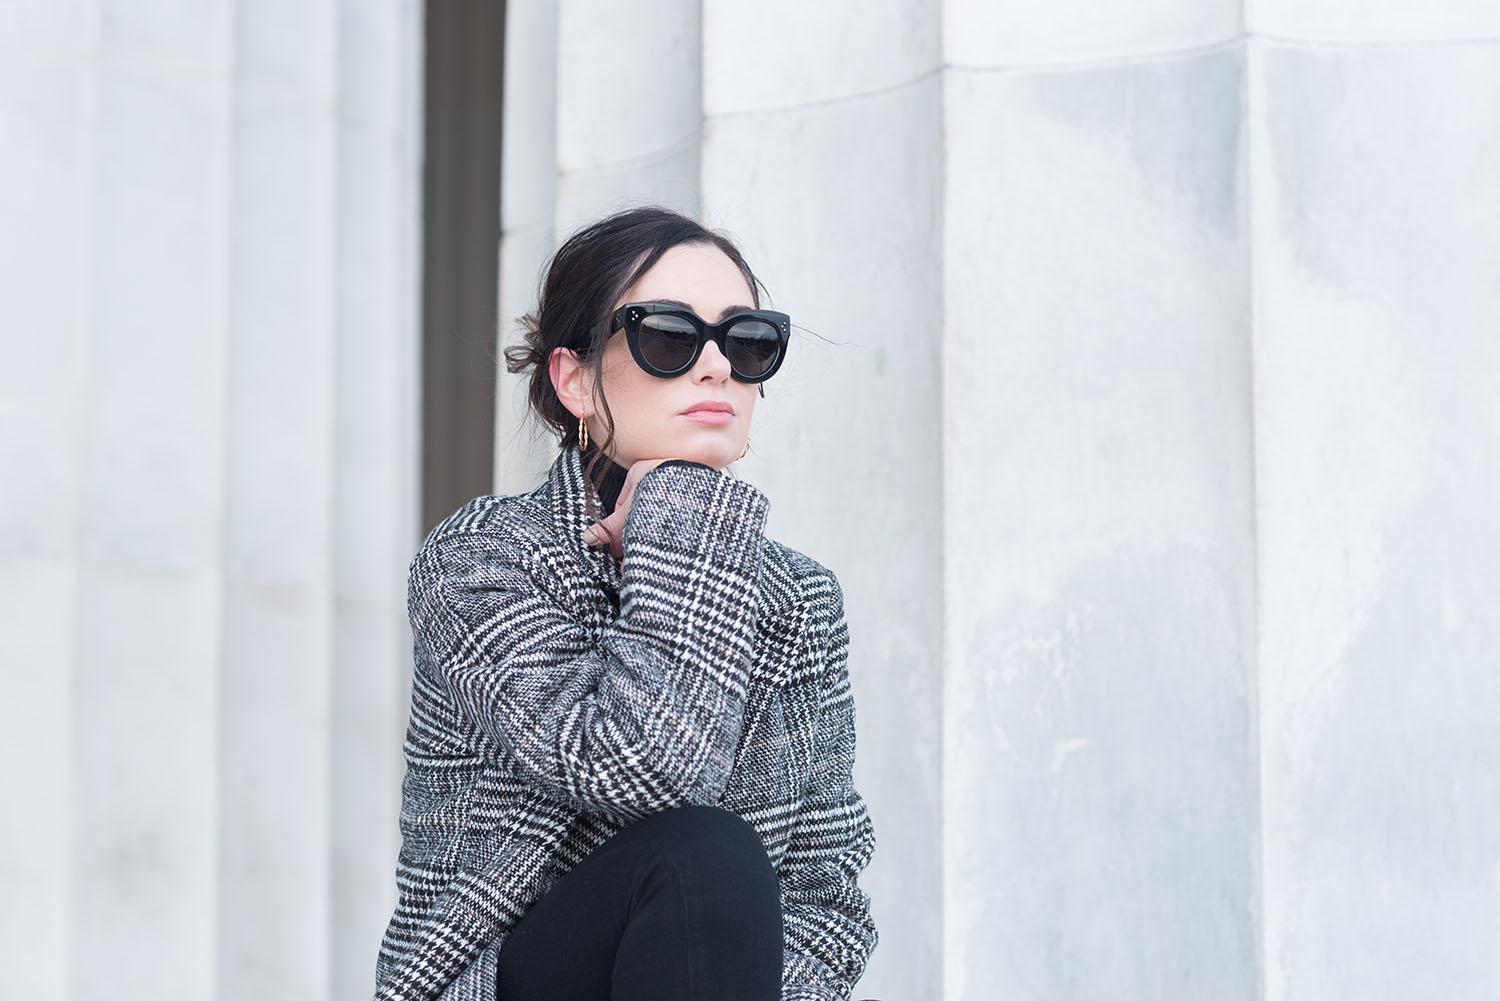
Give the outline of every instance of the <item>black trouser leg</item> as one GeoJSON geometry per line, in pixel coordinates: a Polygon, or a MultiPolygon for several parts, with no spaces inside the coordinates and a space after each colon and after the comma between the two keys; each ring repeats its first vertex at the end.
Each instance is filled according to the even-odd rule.
{"type": "Polygon", "coordinates": [[[502,1001],[772,1001],[780,997],[782,934],[778,881],[759,838],[746,822],[726,811],[707,807],[680,807],[643,819],[615,835],[556,883],[506,938],[499,960],[499,996],[502,1001]]]}

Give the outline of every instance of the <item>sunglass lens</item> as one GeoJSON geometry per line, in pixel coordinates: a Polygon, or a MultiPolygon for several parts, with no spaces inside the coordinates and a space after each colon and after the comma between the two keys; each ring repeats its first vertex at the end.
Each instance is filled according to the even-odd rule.
{"type": "Polygon", "coordinates": [[[654,314],[644,317],[640,322],[638,342],[642,354],[651,365],[663,373],[676,373],[684,369],[692,362],[698,341],[697,331],[688,319],[668,314],[654,314]]]}
{"type": "Polygon", "coordinates": [[[765,320],[747,319],[736,323],[731,327],[726,338],[728,360],[735,371],[748,378],[756,378],[770,370],[780,354],[781,344],[775,325],[765,320]]]}

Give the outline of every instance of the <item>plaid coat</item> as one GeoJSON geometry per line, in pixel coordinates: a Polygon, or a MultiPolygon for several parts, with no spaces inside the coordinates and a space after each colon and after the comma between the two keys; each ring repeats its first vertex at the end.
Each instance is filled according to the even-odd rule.
{"type": "Polygon", "coordinates": [[[856,883],[875,846],[867,809],[853,787],[854,715],[846,664],[847,634],[838,582],[825,567],[761,535],[768,502],[754,487],[702,466],[669,462],[646,474],[636,489],[623,535],[624,562],[580,542],[588,518],[579,452],[568,447],[544,484],[524,497],[479,497],[435,528],[410,567],[409,604],[415,651],[397,874],[399,901],[377,963],[377,998],[494,1001],[498,954],[507,933],[562,874],[632,820],[681,804],[712,804],[738,813],[760,834],[780,882],[784,914],[784,1001],[847,998],[877,940],[866,897],[856,883]]]}

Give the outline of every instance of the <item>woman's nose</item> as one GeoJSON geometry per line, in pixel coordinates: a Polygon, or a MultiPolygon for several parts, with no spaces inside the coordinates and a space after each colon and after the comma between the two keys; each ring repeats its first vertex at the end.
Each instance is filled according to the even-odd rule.
{"type": "Polygon", "coordinates": [[[731,373],[731,366],[715,342],[710,340],[704,346],[700,355],[693,368],[693,381],[706,382],[722,382],[728,379],[731,373]]]}

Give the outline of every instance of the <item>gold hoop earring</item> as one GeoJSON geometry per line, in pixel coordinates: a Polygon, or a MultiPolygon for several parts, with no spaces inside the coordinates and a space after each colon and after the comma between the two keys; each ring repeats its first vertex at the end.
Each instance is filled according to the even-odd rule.
{"type": "Polygon", "coordinates": [[[578,422],[578,445],[580,452],[586,451],[589,443],[589,437],[586,422],[586,417],[579,417],[578,422]]]}
{"type": "Polygon", "coordinates": [[[748,435],[744,448],[736,460],[743,459],[750,449],[750,439],[748,435]]]}

